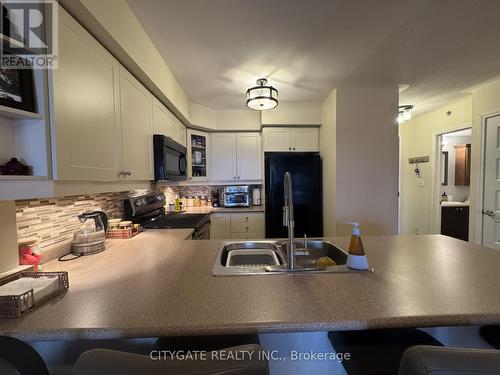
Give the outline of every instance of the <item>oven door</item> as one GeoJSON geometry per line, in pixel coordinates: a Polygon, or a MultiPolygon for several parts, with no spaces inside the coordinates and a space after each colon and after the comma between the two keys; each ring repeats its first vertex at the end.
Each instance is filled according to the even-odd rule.
{"type": "Polygon", "coordinates": [[[249,194],[247,193],[227,193],[226,191],[225,196],[225,200],[224,205],[227,207],[248,207],[250,202],[249,201],[249,194]]]}
{"type": "Polygon", "coordinates": [[[196,228],[192,236],[192,240],[209,240],[210,238],[210,229],[211,225],[210,221],[208,221],[199,228],[196,228]]]}

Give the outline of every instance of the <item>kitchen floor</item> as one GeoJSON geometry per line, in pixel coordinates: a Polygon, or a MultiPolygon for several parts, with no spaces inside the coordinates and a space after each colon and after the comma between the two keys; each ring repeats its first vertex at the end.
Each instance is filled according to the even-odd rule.
{"type": "MultiPolygon", "coordinates": [[[[301,354],[306,356],[310,353],[329,353],[333,351],[326,332],[306,332],[298,333],[261,334],[260,339],[263,349],[269,351],[278,351],[274,354],[282,359],[269,362],[271,375],[300,375],[304,374],[329,375],[346,375],[341,363],[333,361],[293,360],[291,356],[301,354]]],[[[40,353],[48,365],[51,375],[63,375],[70,374],[72,365],[81,353],[92,348],[105,348],[147,354],[150,346],[154,343],[156,339],[130,339],[128,340],[111,340],[68,342],[42,342],[32,343],[33,347],[40,353]]],[[[470,327],[448,327],[428,328],[423,330],[435,337],[447,346],[467,348],[492,348],[482,340],[478,333],[479,327],[472,326],[470,327]]]]}

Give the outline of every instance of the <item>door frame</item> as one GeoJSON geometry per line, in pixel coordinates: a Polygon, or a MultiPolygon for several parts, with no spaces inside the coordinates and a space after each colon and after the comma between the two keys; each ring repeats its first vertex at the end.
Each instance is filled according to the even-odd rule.
{"type": "Polygon", "coordinates": [[[483,231],[484,223],[484,216],[482,213],[484,209],[484,203],[485,175],[486,153],[486,137],[487,127],[486,127],[488,119],[495,117],[500,116],[500,112],[497,111],[481,116],[480,131],[480,154],[479,172],[478,176],[479,180],[477,195],[477,203],[475,212],[476,228],[476,235],[475,241],[482,246],[484,246],[484,235],[483,231]]]}
{"type": "MultiPolygon", "coordinates": [[[[441,176],[440,172],[441,168],[441,151],[442,135],[468,129],[473,129],[472,123],[466,124],[444,130],[443,129],[432,132],[432,149],[430,161],[432,166],[431,169],[431,233],[436,234],[441,234],[441,217],[440,200],[441,176]]],[[[469,216],[469,222],[472,220],[469,216]]]]}

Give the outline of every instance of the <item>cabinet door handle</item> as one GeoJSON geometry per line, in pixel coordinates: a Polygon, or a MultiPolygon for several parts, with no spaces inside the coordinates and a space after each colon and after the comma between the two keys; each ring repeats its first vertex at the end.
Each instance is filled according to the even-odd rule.
{"type": "Polygon", "coordinates": [[[491,217],[495,217],[496,215],[494,211],[490,210],[486,210],[486,211],[481,212],[486,215],[491,217]]]}
{"type": "Polygon", "coordinates": [[[238,176],[237,179],[240,179],[240,176],[238,176]]]}
{"type": "Polygon", "coordinates": [[[290,150],[291,150],[291,147],[287,148],[290,150]]]}
{"type": "Polygon", "coordinates": [[[294,148],[293,146],[293,150],[296,150],[295,146],[294,148]]]}

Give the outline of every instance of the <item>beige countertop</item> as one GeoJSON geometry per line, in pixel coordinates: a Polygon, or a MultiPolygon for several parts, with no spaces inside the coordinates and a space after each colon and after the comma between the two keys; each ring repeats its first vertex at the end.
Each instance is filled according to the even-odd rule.
{"type": "MultiPolygon", "coordinates": [[[[63,263],[55,261],[47,264],[45,270],[65,270],[69,272],[70,287],[68,292],[57,300],[42,306],[24,317],[12,320],[0,319],[0,333],[28,340],[94,339],[180,335],[228,334],[267,332],[346,330],[371,328],[410,327],[485,324],[500,324],[500,277],[500,252],[479,247],[444,236],[364,237],[365,249],[375,273],[310,274],[215,277],[210,272],[221,242],[217,241],[174,241],[168,230],[146,231],[131,240],[116,240],[104,252],[63,263]]],[[[348,237],[332,240],[343,248],[348,244],[348,237]]]]}
{"type": "Polygon", "coordinates": [[[223,213],[238,212],[264,212],[266,208],[262,205],[258,206],[242,207],[213,207],[209,206],[199,207],[187,207],[185,213],[215,213],[219,212],[223,213]]]}

